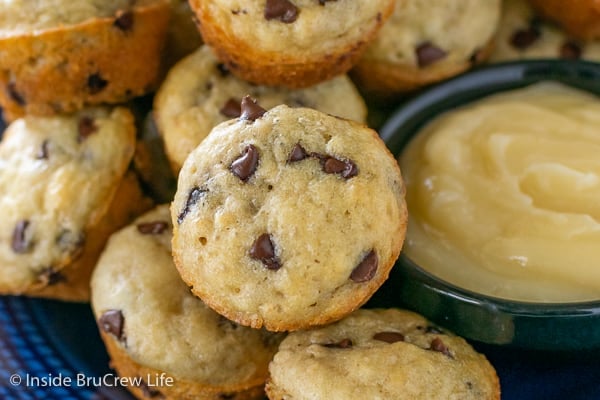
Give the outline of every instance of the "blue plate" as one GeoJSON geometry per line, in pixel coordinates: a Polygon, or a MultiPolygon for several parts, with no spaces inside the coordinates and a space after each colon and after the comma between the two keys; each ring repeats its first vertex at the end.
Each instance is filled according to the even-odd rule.
{"type": "MultiPolygon", "coordinates": [[[[84,304],[72,304],[46,300],[11,297],[0,297],[0,400],[22,400],[129,400],[134,399],[123,387],[111,387],[111,377],[115,373],[108,368],[108,357],[102,344],[90,307],[84,304]],[[55,377],[54,386],[42,387],[36,379],[48,378],[55,377]],[[79,385],[77,379],[92,379],[89,385],[79,385]],[[65,384],[66,378],[71,378],[71,384],[65,384]]],[[[600,399],[600,364],[598,355],[561,355],[514,350],[472,343],[485,354],[496,368],[501,382],[503,400],[537,399],[544,400],[587,400],[600,399]]],[[[390,306],[390,300],[383,289],[372,300],[369,306],[390,306]]]]}

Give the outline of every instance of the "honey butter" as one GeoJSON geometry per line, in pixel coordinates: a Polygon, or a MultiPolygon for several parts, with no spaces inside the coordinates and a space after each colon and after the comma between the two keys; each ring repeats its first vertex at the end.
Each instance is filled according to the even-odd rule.
{"type": "Polygon", "coordinates": [[[600,99],[592,94],[556,83],[545,82],[491,96],[439,116],[416,135],[399,157],[406,183],[409,221],[404,254],[427,271],[457,286],[483,294],[520,301],[549,302],[574,302],[600,299],[600,99]]]}

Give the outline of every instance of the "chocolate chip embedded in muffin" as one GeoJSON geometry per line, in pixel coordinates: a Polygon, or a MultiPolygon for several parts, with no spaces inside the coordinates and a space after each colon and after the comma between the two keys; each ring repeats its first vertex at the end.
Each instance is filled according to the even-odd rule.
{"type": "Polygon", "coordinates": [[[123,31],[128,31],[132,29],[134,21],[134,13],[130,10],[118,10],[115,15],[114,26],[118,28],[123,31]]]}
{"type": "Polygon", "coordinates": [[[273,270],[277,270],[281,268],[281,265],[275,253],[275,248],[273,244],[271,236],[267,233],[264,233],[257,238],[252,245],[249,251],[250,257],[257,260],[262,262],[266,267],[268,269],[273,270]]]}
{"type": "Polygon", "coordinates": [[[371,250],[354,269],[350,275],[350,279],[355,282],[359,283],[368,281],[372,279],[377,271],[378,265],[378,258],[377,253],[373,250],[371,250]]]}
{"type": "Polygon", "coordinates": [[[177,220],[178,223],[181,224],[189,212],[191,207],[197,204],[197,202],[209,191],[206,188],[194,187],[190,192],[186,201],[185,206],[179,214],[177,220]]]}
{"type": "Polygon", "coordinates": [[[79,120],[78,127],[78,142],[82,142],[86,139],[91,135],[96,132],[98,128],[95,123],[94,119],[88,116],[84,116],[79,120]]]}
{"type": "Polygon", "coordinates": [[[267,0],[264,11],[264,15],[265,19],[269,20],[276,19],[282,22],[287,23],[293,23],[297,19],[299,12],[298,8],[294,4],[288,0],[267,0]]]}
{"type": "Polygon", "coordinates": [[[383,331],[377,333],[373,335],[373,339],[378,341],[382,341],[388,343],[392,343],[404,341],[405,337],[402,333],[393,331],[383,331]]]}
{"type": "Polygon", "coordinates": [[[140,233],[146,235],[158,235],[163,233],[169,228],[169,223],[165,221],[151,221],[153,222],[148,222],[137,224],[137,228],[140,233]]]}
{"type": "Polygon", "coordinates": [[[230,118],[235,118],[240,117],[241,113],[242,113],[241,108],[240,101],[239,101],[235,99],[231,98],[227,100],[227,102],[221,107],[222,108],[218,111],[223,115],[230,118]]]}
{"type": "Polygon", "coordinates": [[[415,52],[417,59],[417,63],[420,68],[424,68],[438,61],[443,59],[447,56],[447,52],[430,42],[425,42],[416,47],[415,52]]]}
{"type": "Polygon", "coordinates": [[[27,219],[18,221],[13,230],[11,245],[13,251],[18,254],[22,254],[27,253],[31,249],[33,244],[30,236],[27,231],[30,223],[27,219]]]}
{"type": "Polygon", "coordinates": [[[124,324],[125,320],[121,310],[108,310],[103,312],[98,320],[98,324],[101,330],[105,332],[113,335],[118,341],[123,341],[124,337],[124,324]]]}
{"type": "Polygon", "coordinates": [[[245,120],[254,121],[262,116],[266,111],[265,109],[261,107],[257,104],[256,100],[252,99],[250,96],[246,95],[242,99],[240,106],[241,113],[240,114],[240,119],[245,120]]]}
{"type": "Polygon", "coordinates": [[[582,49],[581,45],[573,41],[565,41],[560,48],[560,52],[559,54],[560,58],[574,60],[580,59],[582,55],[582,49]]]}
{"type": "Polygon", "coordinates": [[[89,90],[90,94],[94,95],[99,93],[108,85],[108,81],[102,78],[103,77],[99,74],[101,73],[94,73],[87,78],[87,86],[89,90]]]}
{"type": "Polygon", "coordinates": [[[230,167],[231,172],[241,180],[245,182],[254,174],[258,165],[259,159],[259,154],[258,149],[253,145],[251,144],[246,146],[242,154],[237,158],[233,161],[230,167]]]}

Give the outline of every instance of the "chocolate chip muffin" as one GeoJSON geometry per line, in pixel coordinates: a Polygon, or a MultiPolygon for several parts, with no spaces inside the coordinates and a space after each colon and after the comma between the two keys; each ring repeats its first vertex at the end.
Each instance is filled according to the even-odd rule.
{"type": "Polygon", "coordinates": [[[173,252],[176,265],[183,279],[201,299],[218,312],[240,324],[277,331],[302,329],[340,319],[366,302],[385,280],[402,247],[406,228],[406,213],[403,182],[398,165],[376,132],[358,123],[305,108],[291,108],[282,104],[267,112],[247,97],[242,102],[240,117],[217,125],[206,138],[188,157],[179,175],[178,187],[171,210],[174,229],[173,252]]]}
{"type": "Polygon", "coordinates": [[[413,90],[458,74],[485,60],[493,45],[493,36],[499,21],[501,4],[501,0],[470,0],[456,1],[434,0],[397,0],[394,11],[390,19],[384,26],[351,73],[360,88],[367,92],[387,96],[413,90]]]}
{"type": "Polygon", "coordinates": [[[25,114],[50,115],[75,111],[86,105],[105,103],[117,103],[148,92],[157,85],[160,74],[160,56],[164,44],[169,16],[169,4],[167,0],[120,0],[101,2],[89,0],[81,1],[46,0],[35,2],[0,2],[0,103],[9,121],[25,114]]]}
{"type": "Polygon", "coordinates": [[[270,400],[333,399],[385,399],[408,400],[421,399],[436,400],[458,399],[487,400],[500,398],[499,380],[493,367],[482,354],[478,354],[466,341],[441,328],[434,326],[421,316],[408,311],[393,309],[361,309],[340,321],[331,325],[312,330],[290,333],[284,340],[269,367],[270,377],[266,389],[270,400]]]}
{"type": "Polygon", "coordinates": [[[496,37],[496,46],[490,57],[490,61],[495,62],[523,59],[561,58],[566,59],[584,59],[594,61],[600,61],[600,41],[589,40],[585,41],[577,39],[569,35],[557,25],[541,18],[527,0],[504,0],[501,22],[496,37]]]}
{"type": "Polygon", "coordinates": [[[347,72],[356,62],[362,52],[392,12],[394,0],[373,0],[369,1],[353,0],[254,0],[242,2],[227,0],[190,0],[190,5],[198,17],[200,31],[205,42],[214,48],[218,56],[233,73],[243,79],[257,84],[286,86],[292,88],[308,87],[347,72]]]}
{"type": "Polygon", "coordinates": [[[365,103],[352,83],[346,76],[336,77],[329,81],[304,89],[293,90],[282,88],[253,85],[234,76],[228,70],[212,53],[208,47],[203,46],[172,69],[156,95],[154,106],[154,116],[164,140],[166,152],[171,162],[174,172],[178,173],[183,163],[189,154],[206,136],[215,125],[228,119],[240,117],[240,100],[248,93],[266,108],[270,108],[280,104],[313,108],[334,115],[365,122],[367,113],[365,103]]]}
{"type": "Polygon", "coordinates": [[[600,2],[597,0],[571,0],[567,2],[559,0],[529,0],[536,10],[546,18],[557,23],[567,32],[571,35],[581,40],[585,40],[600,39],[600,2]]]}
{"type": "Polygon", "coordinates": [[[92,280],[92,306],[97,319],[101,335],[111,357],[112,365],[121,377],[142,378],[137,384],[126,387],[138,398],[201,399],[258,399],[263,398],[268,365],[281,339],[281,335],[239,326],[212,311],[191,293],[178,274],[171,257],[171,242],[172,232],[168,205],[163,205],[149,212],[111,237],[99,261],[92,280]],[[167,378],[160,382],[153,379],[162,375],[167,378]]]}
{"type": "Polygon", "coordinates": [[[134,174],[126,174],[134,150],[135,130],[132,116],[125,108],[117,108],[113,110],[96,108],[84,110],[74,115],[54,117],[28,117],[14,121],[7,129],[0,145],[0,215],[3,227],[0,231],[0,294],[27,295],[81,301],[89,300],[89,275],[108,236],[150,206],[149,201],[144,198],[134,174]]]}

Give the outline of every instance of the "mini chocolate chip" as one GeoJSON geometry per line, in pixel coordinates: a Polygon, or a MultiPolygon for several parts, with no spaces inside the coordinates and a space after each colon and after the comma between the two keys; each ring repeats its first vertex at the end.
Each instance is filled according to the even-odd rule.
{"type": "Polygon", "coordinates": [[[262,116],[266,111],[266,110],[259,106],[256,101],[252,99],[249,95],[245,95],[241,101],[240,107],[241,111],[240,118],[244,120],[254,121],[262,116]]]}
{"type": "Polygon", "coordinates": [[[339,348],[343,349],[350,348],[354,345],[351,339],[347,338],[345,338],[335,343],[331,343],[323,344],[322,346],[329,348],[339,348]]]}
{"type": "Polygon", "coordinates": [[[33,246],[31,240],[27,235],[27,230],[30,224],[29,220],[19,220],[13,230],[12,238],[11,247],[14,252],[18,254],[23,254],[29,252],[33,246]]]}
{"type": "Polygon", "coordinates": [[[288,0],[267,0],[264,11],[264,18],[267,20],[277,19],[278,20],[285,23],[292,23],[297,19],[299,11],[297,7],[293,3],[288,0]]]}
{"type": "Polygon", "coordinates": [[[232,118],[236,118],[240,117],[241,113],[241,108],[240,101],[231,98],[227,100],[227,101],[219,111],[221,114],[227,117],[232,118]]]}
{"type": "Polygon", "coordinates": [[[9,97],[19,105],[23,107],[26,103],[26,102],[24,98],[18,91],[14,82],[10,82],[7,86],[8,93],[9,97]]]}
{"type": "Polygon", "coordinates": [[[245,182],[253,175],[256,170],[259,160],[259,154],[258,149],[253,145],[251,144],[246,146],[243,152],[237,159],[233,161],[230,167],[231,172],[240,179],[245,182]]]}
{"type": "Polygon", "coordinates": [[[298,143],[293,147],[293,148],[289,155],[288,160],[289,163],[294,162],[300,161],[308,157],[309,155],[303,147],[298,143]]]}
{"type": "Polygon", "coordinates": [[[415,50],[416,55],[419,68],[423,68],[428,66],[446,57],[447,53],[442,49],[436,46],[430,42],[426,42],[419,45],[415,50]]]}
{"type": "Polygon", "coordinates": [[[249,251],[250,257],[257,260],[262,262],[268,269],[273,270],[277,270],[282,267],[279,261],[275,254],[274,246],[272,242],[271,237],[268,233],[264,233],[257,238],[252,245],[249,251]]]}
{"type": "Polygon", "coordinates": [[[107,333],[111,334],[121,341],[124,339],[124,317],[121,310],[116,310],[112,309],[104,312],[100,317],[98,321],[98,324],[103,331],[107,333]]]}
{"type": "Polygon", "coordinates": [[[230,73],[229,69],[228,68],[225,64],[221,63],[217,63],[219,64],[216,64],[216,67],[221,76],[224,77],[228,76],[230,73]]]}
{"type": "Polygon", "coordinates": [[[45,286],[51,286],[61,282],[66,282],[67,280],[63,273],[61,271],[57,271],[54,267],[48,267],[40,271],[38,275],[37,280],[45,286]]]}
{"type": "Polygon", "coordinates": [[[575,60],[580,59],[582,54],[582,50],[581,46],[577,43],[573,41],[567,41],[563,43],[560,49],[560,57],[564,59],[575,60]]]}
{"type": "Polygon", "coordinates": [[[432,341],[429,349],[433,351],[439,352],[447,356],[452,358],[452,356],[449,349],[438,336],[432,340],[432,341]]]}
{"type": "Polygon", "coordinates": [[[95,123],[94,119],[88,116],[84,116],[79,120],[78,127],[78,142],[83,142],[88,137],[97,131],[97,127],[95,123]]]}
{"type": "Polygon", "coordinates": [[[164,399],[164,395],[158,390],[152,387],[149,387],[147,383],[143,380],[140,381],[139,387],[146,398],[160,399],[164,399]]]}
{"type": "Polygon", "coordinates": [[[338,1],[336,0],[318,0],[320,5],[324,6],[327,2],[334,1],[338,1]]]}
{"type": "Polygon", "coordinates": [[[347,179],[354,177],[358,174],[358,169],[355,163],[350,160],[340,160],[336,158],[332,157],[326,157],[323,162],[323,171],[329,174],[338,174],[347,179]]]}
{"type": "Polygon", "coordinates": [[[404,341],[404,336],[402,333],[391,331],[382,331],[384,332],[379,332],[372,336],[374,340],[382,341],[388,343],[392,343],[404,341]]]}
{"type": "Polygon", "coordinates": [[[118,10],[115,15],[114,26],[118,28],[123,31],[127,31],[131,29],[133,25],[134,21],[134,13],[130,10],[118,10]]]}
{"type": "Polygon", "coordinates": [[[45,160],[49,158],[49,150],[48,148],[49,144],[49,140],[47,139],[42,142],[42,143],[35,156],[36,159],[41,160],[45,160]]]}
{"type": "Polygon", "coordinates": [[[152,221],[154,222],[141,223],[137,225],[137,228],[140,233],[146,235],[155,235],[162,234],[169,226],[168,222],[162,221],[152,221]]]}
{"type": "Polygon", "coordinates": [[[186,201],[186,204],[184,208],[180,213],[177,220],[180,225],[186,216],[189,212],[191,207],[195,205],[200,199],[202,197],[209,191],[205,188],[194,187],[190,192],[186,201]]]}
{"type": "Polygon", "coordinates": [[[219,395],[219,399],[223,400],[227,400],[234,399],[236,395],[235,393],[222,393],[219,395]]]}
{"type": "Polygon", "coordinates": [[[520,29],[514,32],[510,38],[509,42],[515,49],[523,50],[531,46],[535,42],[536,42],[541,35],[539,29],[535,26],[531,26],[525,29],[520,29]]]}
{"type": "Polygon", "coordinates": [[[351,280],[358,283],[365,282],[371,280],[375,275],[377,270],[378,264],[378,257],[375,251],[371,250],[353,270],[350,276],[351,280]]]}
{"type": "Polygon", "coordinates": [[[90,75],[87,80],[87,84],[90,94],[97,94],[103,90],[107,85],[108,81],[102,78],[102,77],[99,73],[95,73],[91,75],[90,75]]]}
{"type": "Polygon", "coordinates": [[[439,328],[435,326],[429,325],[425,328],[425,332],[427,333],[434,334],[443,334],[444,332],[439,328]]]}

